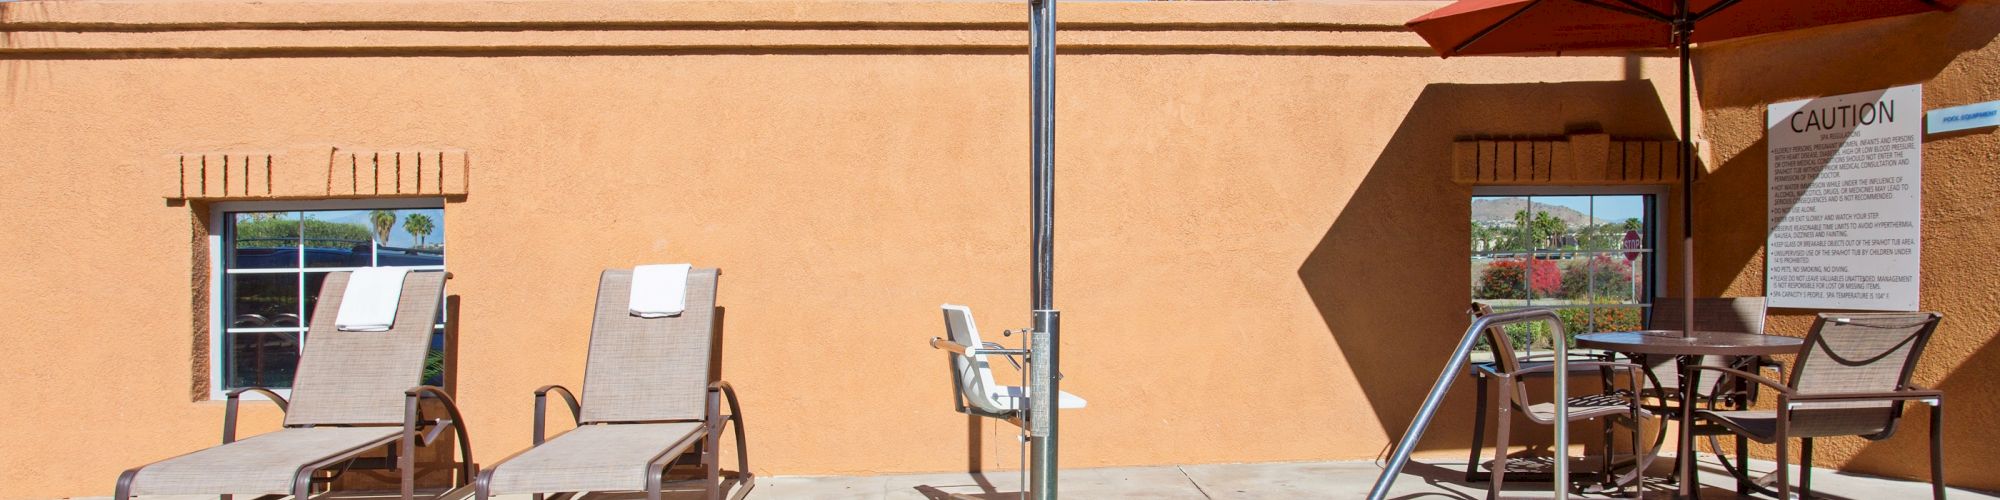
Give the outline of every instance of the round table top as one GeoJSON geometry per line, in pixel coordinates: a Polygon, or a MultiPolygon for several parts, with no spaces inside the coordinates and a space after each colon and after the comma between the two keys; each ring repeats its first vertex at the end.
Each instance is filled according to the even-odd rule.
{"type": "Polygon", "coordinates": [[[1577,335],[1576,346],[1625,353],[1667,355],[1760,355],[1797,353],[1804,340],[1793,337],[1736,332],[1696,331],[1684,338],[1679,330],[1638,330],[1577,335]]]}

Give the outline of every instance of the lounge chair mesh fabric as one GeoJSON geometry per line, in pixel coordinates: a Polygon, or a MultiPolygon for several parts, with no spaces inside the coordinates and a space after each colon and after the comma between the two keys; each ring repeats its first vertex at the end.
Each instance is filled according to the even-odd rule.
{"type": "Polygon", "coordinates": [[[406,275],[393,328],[383,332],[340,332],[333,325],[350,273],[330,273],[321,289],[292,392],[284,428],[145,466],[134,478],[133,494],[290,494],[298,468],[328,457],[380,446],[401,436],[406,390],[419,384],[446,273],[440,272],[417,272],[406,275]],[[335,425],[366,425],[359,427],[340,427],[335,425]]]}
{"type": "MultiPolygon", "coordinates": [[[[1800,395],[1896,391],[1904,380],[1903,374],[1916,360],[1917,337],[1929,325],[1930,313],[1851,314],[1849,324],[1822,320],[1794,368],[1792,386],[1800,395]]],[[[1877,434],[1887,429],[1893,420],[1898,402],[1882,401],[1855,402],[1805,402],[1796,404],[1787,433],[1791,437],[1804,437],[1877,434]]],[[[1775,412],[1770,410],[1713,413],[1728,425],[1742,429],[1761,441],[1768,441],[1775,430],[1775,412]]]]}
{"type": "Polygon", "coordinates": [[[685,439],[690,445],[699,438],[689,438],[703,428],[697,421],[653,424],[606,424],[581,426],[527,451],[498,466],[489,490],[495,494],[546,492],[614,491],[643,490],[646,486],[646,469],[649,462],[685,439]]]}
{"type": "Polygon", "coordinates": [[[685,311],[679,316],[648,319],[631,315],[628,306],[632,272],[628,269],[605,270],[601,278],[582,395],[581,420],[586,423],[685,420],[700,420],[705,417],[707,388],[709,379],[717,269],[709,268],[689,271],[685,311]]]}
{"type": "Polygon", "coordinates": [[[692,269],[688,275],[685,311],[679,316],[647,319],[631,315],[628,306],[632,271],[625,269],[606,270],[601,277],[584,384],[580,426],[501,463],[491,473],[490,494],[644,490],[647,464],[659,456],[673,457],[684,450],[669,448],[677,442],[697,442],[706,417],[717,269],[692,269]]]}
{"type": "Polygon", "coordinates": [[[333,327],[350,273],[330,273],[323,284],[296,375],[285,420],[287,426],[337,424],[401,424],[404,416],[405,391],[421,383],[424,364],[434,330],[444,279],[444,272],[410,272],[405,278],[394,326],[386,332],[342,332],[333,327]]]}
{"type": "Polygon", "coordinates": [[[216,494],[291,494],[296,471],[301,467],[346,450],[373,448],[395,439],[401,432],[401,426],[377,426],[373,427],[332,427],[288,428],[255,436],[149,465],[135,477],[133,495],[216,494]]]}

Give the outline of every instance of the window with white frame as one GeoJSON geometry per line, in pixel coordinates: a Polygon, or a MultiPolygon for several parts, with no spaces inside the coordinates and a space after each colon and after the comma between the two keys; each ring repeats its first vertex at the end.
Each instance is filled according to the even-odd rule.
{"type": "MultiPolygon", "coordinates": [[[[1484,189],[1476,191],[1471,203],[1471,300],[1491,305],[1497,311],[1534,307],[1554,308],[1571,340],[1580,333],[1641,329],[1649,311],[1656,266],[1657,193],[1624,191],[1607,188],[1484,189]]],[[[1547,346],[1553,341],[1538,323],[1511,326],[1508,331],[1518,347],[1547,346]]]]}
{"type": "MultiPolygon", "coordinates": [[[[319,291],[328,273],[368,267],[401,267],[416,270],[443,270],[445,261],[443,204],[435,200],[345,200],[290,203],[285,202],[217,204],[211,239],[214,299],[211,303],[216,334],[212,336],[211,386],[216,394],[242,387],[290,388],[308,325],[315,312],[319,291]]],[[[442,378],[444,317],[441,311],[425,372],[426,384],[442,378]]]]}

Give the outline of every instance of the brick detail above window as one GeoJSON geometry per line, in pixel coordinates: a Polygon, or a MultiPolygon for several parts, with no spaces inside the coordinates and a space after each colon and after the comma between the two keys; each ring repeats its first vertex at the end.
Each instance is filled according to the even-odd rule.
{"type": "Polygon", "coordinates": [[[228,200],[437,196],[462,196],[467,194],[470,155],[464,150],[399,150],[363,151],[334,148],[324,157],[308,152],[270,153],[223,152],[178,154],[166,156],[167,168],[178,171],[178,182],[165,193],[167,199],[228,200]]]}
{"type": "Polygon", "coordinates": [[[1463,140],[1454,143],[1453,181],[1469,185],[1530,185],[1667,184],[1680,182],[1677,142],[1670,140],[1646,140],[1614,139],[1604,134],[1571,135],[1565,140],[1463,140]]]}

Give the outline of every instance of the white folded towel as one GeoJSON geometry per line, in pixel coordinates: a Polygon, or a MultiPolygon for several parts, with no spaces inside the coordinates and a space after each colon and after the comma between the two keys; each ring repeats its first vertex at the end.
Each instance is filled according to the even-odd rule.
{"type": "Polygon", "coordinates": [[[629,310],[632,315],[644,318],[655,318],[677,316],[684,312],[686,305],[685,295],[687,279],[692,264],[643,265],[634,267],[629,300],[629,310]]]}
{"type": "Polygon", "coordinates": [[[362,268],[352,272],[346,288],[343,293],[340,307],[335,322],[336,329],[343,331],[376,332],[389,330],[394,324],[404,280],[408,270],[403,268],[362,268]]]}

